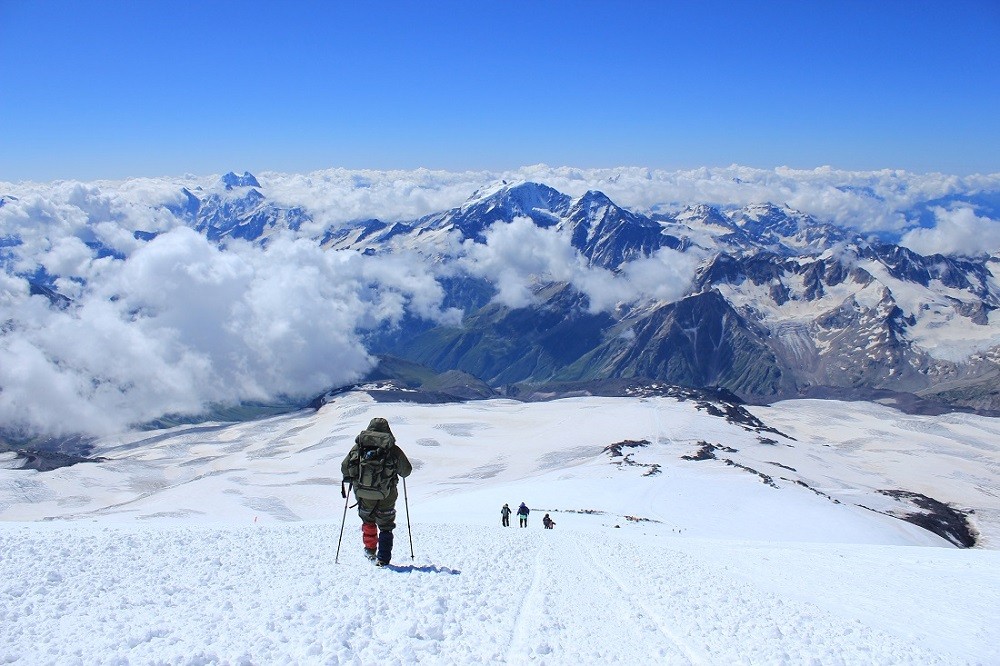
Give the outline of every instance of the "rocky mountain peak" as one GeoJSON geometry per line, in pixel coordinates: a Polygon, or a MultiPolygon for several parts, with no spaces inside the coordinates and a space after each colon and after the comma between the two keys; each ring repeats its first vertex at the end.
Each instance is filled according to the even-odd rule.
{"type": "Polygon", "coordinates": [[[257,180],[254,175],[246,170],[241,176],[229,171],[219,180],[226,190],[231,190],[236,187],[260,187],[260,184],[257,180]]]}

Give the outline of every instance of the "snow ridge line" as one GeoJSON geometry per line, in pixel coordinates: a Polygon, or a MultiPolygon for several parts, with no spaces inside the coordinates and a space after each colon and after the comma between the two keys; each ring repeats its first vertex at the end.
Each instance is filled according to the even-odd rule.
{"type": "Polygon", "coordinates": [[[641,608],[646,615],[656,626],[662,635],[675,645],[685,656],[691,664],[698,666],[712,664],[711,660],[672,631],[664,620],[647,604],[627,586],[623,583],[618,575],[611,569],[601,564],[598,558],[594,554],[592,548],[582,539],[578,539],[579,544],[587,555],[594,569],[602,573],[620,589],[622,597],[630,599],[637,607],[641,608]]]}

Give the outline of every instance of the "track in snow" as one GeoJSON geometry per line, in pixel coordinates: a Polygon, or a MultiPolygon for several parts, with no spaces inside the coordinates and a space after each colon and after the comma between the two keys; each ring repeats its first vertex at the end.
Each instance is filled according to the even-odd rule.
{"type": "Polygon", "coordinates": [[[895,547],[884,571],[904,573],[897,581],[881,572],[876,596],[864,589],[864,568],[886,560],[880,549],[811,550],[786,544],[763,550],[750,544],[645,537],[611,530],[590,533],[443,524],[415,526],[416,559],[411,560],[401,527],[392,569],[377,569],[363,558],[358,521],[348,520],[339,566],[333,562],[339,525],[325,522],[241,527],[205,527],[0,524],[0,663],[457,663],[566,664],[622,662],[672,664],[759,663],[853,663],[936,664],[987,663],[1000,655],[989,639],[1000,616],[983,592],[1000,588],[996,553],[895,547]],[[937,642],[927,629],[939,620],[978,638],[961,645],[970,652],[951,655],[955,642],[937,642]],[[915,575],[931,584],[939,576],[945,582],[919,591],[927,607],[899,606],[900,597],[913,591],[915,575]],[[981,571],[974,590],[969,577],[947,576],[960,561],[981,571]],[[851,594],[838,597],[823,590],[853,579],[851,594]],[[956,598],[963,601],[935,620],[934,612],[956,598]],[[729,564],[745,550],[761,573],[745,562],[729,564]],[[902,619],[891,626],[880,619],[891,614],[902,619]]]}
{"type": "Polygon", "coordinates": [[[681,663],[690,652],[664,629],[647,610],[595,565],[592,557],[583,557],[584,547],[579,538],[558,536],[553,532],[544,532],[541,537],[526,534],[525,545],[536,550],[531,584],[524,598],[507,655],[507,663],[523,663],[534,659],[555,658],[577,663],[602,663],[625,658],[636,663],[681,663]]]}

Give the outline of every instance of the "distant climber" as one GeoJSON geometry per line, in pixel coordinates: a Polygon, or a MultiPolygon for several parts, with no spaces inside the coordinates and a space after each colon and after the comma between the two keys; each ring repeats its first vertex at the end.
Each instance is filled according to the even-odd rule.
{"type": "Polygon", "coordinates": [[[373,418],[368,427],[356,437],[354,446],[342,462],[342,474],[345,483],[352,483],[362,524],[362,537],[366,556],[381,567],[390,564],[396,513],[395,505],[398,495],[397,487],[398,477],[408,477],[412,471],[412,464],[398,446],[385,418],[373,418]]]}
{"type": "Polygon", "coordinates": [[[517,514],[519,518],[519,523],[520,527],[527,527],[527,523],[528,517],[530,510],[523,501],[517,510],[517,514]]]}
{"type": "Polygon", "coordinates": [[[503,507],[501,508],[502,524],[505,528],[510,526],[509,518],[512,512],[512,511],[507,503],[504,503],[503,507]]]}
{"type": "Polygon", "coordinates": [[[550,517],[547,512],[542,519],[543,525],[545,529],[553,529],[555,523],[550,517]]]}

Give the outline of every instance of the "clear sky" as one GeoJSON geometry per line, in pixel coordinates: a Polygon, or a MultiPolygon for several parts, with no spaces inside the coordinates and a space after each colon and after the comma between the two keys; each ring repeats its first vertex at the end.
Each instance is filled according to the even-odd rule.
{"type": "Polygon", "coordinates": [[[802,0],[795,2],[635,1],[375,2],[221,2],[0,0],[0,180],[90,179],[271,170],[301,172],[330,167],[367,168],[502,169],[537,163],[589,167],[632,165],[671,169],[726,165],[903,169],[961,174],[1000,172],[1000,3],[995,0],[802,0]]]}

